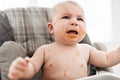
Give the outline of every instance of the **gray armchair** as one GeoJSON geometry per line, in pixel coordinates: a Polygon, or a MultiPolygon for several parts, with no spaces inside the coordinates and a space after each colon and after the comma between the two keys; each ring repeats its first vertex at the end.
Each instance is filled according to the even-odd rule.
{"type": "MultiPolygon", "coordinates": [[[[8,69],[10,64],[16,57],[20,56],[25,57],[25,56],[29,56],[31,57],[36,49],[40,46],[44,44],[47,44],[53,42],[54,40],[53,36],[50,34],[49,33],[47,29],[47,23],[49,20],[49,15],[50,9],[48,8],[32,7],[28,7],[30,8],[21,8],[7,9],[3,11],[0,12],[6,16],[5,18],[9,21],[5,23],[8,24],[10,24],[12,32],[13,32],[13,38],[12,40],[15,41],[17,42],[15,43],[16,42],[8,43],[10,42],[4,43],[6,41],[8,41],[12,39],[5,40],[4,38],[3,45],[0,48],[0,56],[2,61],[0,61],[0,67],[1,79],[4,80],[9,80],[7,76],[8,69]],[[13,56],[14,55],[13,59],[11,56],[13,56]],[[15,40],[14,39],[15,37],[15,40]],[[2,57],[3,56],[5,57],[2,57]]],[[[107,72],[107,69],[105,68],[99,68],[95,66],[88,63],[89,72],[88,75],[93,75],[97,74],[97,71],[106,70],[107,72]]],[[[102,47],[98,49],[100,50],[104,50],[101,48],[103,48],[101,44],[95,44],[93,45],[90,40],[88,34],[87,34],[83,40],[79,43],[85,43],[93,46],[97,48],[97,50],[99,45],[102,47]]],[[[34,76],[31,80],[38,80],[39,75],[40,77],[40,71],[38,74],[34,76]]],[[[9,30],[9,27],[5,27],[8,28],[9,30]]],[[[4,37],[4,35],[1,36],[4,37]]],[[[7,24],[6,26],[8,26],[7,24]]],[[[105,48],[104,49],[105,51],[105,48]]]]}

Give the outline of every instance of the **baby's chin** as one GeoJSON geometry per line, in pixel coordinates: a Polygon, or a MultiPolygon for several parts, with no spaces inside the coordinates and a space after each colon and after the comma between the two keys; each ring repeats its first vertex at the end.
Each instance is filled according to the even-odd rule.
{"type": "Polygon", "coordinates": [[[66,34],[65,39],[65,43],[68,45],[74,45],[83,40],[85,36],[85,34],[83,35],[76,34],[78,35],[74,34],[66,34]]]}
{"type": "Polygon", "coordinates": [[[78,43],[79,41],[78,35],[66,35],[65,39],[65,43],[68,45],[74,45],[78,43]]]}

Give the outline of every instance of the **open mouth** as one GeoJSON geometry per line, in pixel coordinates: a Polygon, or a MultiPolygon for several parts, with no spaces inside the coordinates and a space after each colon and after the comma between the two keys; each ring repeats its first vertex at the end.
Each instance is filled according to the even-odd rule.
{"type": "Polygon", "coordinates": [[[73,34],[77,35],[78,33],[78,31],[76,30],[70,30],[66,32],[69,34],[73,34]]]}

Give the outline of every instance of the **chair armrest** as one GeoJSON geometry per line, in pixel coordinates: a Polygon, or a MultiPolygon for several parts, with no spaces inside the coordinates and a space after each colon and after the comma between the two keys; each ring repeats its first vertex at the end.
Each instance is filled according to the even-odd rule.
{"type": "Polygon", "coordinates": [[[76,80],[120,80],[120,76],[107,72],[109,73],[106,73],[104,71],[104,73],[97,75],[95,75],[83,78],[79,79],[76,80]]]}
{"type": "Polygon", "coordinates": [[[114,73],[113,68],[112,67],[108,67],[106,68],[99,68],[99,70],[97,70],[96,74],[107,73],[114,73]]]}

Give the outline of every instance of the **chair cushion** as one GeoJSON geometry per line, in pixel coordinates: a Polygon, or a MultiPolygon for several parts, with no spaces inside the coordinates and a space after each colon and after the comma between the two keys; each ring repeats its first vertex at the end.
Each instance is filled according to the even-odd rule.
{"type": "Polygon", "coordinates": [[[52,36],[49,33],[47,29],[47,23],[49,20],[49,14],[48,16],[50,9],[46,8],[32,7],[28,7],[30,8],[22,8],[8,9],[4,11],[8,17],[9,19],[9,21],[12,26],[14,30],[14,33],[16,41],[17,42],[21,44],[27,49],[28,55],[32,56],[35,50],[40,46],[44,44],[47,44],[52,42],[53,40],[52,36]]]}
{"type": "Polygon", "coordinates": [[[9,80],[7,76],[9,67],[12,61],[18,57],[21,56],[21,57],[25,57],[27,54],[26,49],[22,48],[24,47],[19,44],[15,42],[11,41],[7,41],[3,43],[0,48],[0,68],[1,72],[0,70],[1,74],[2,77],[0,78],[3,80],[9,80]]]}

